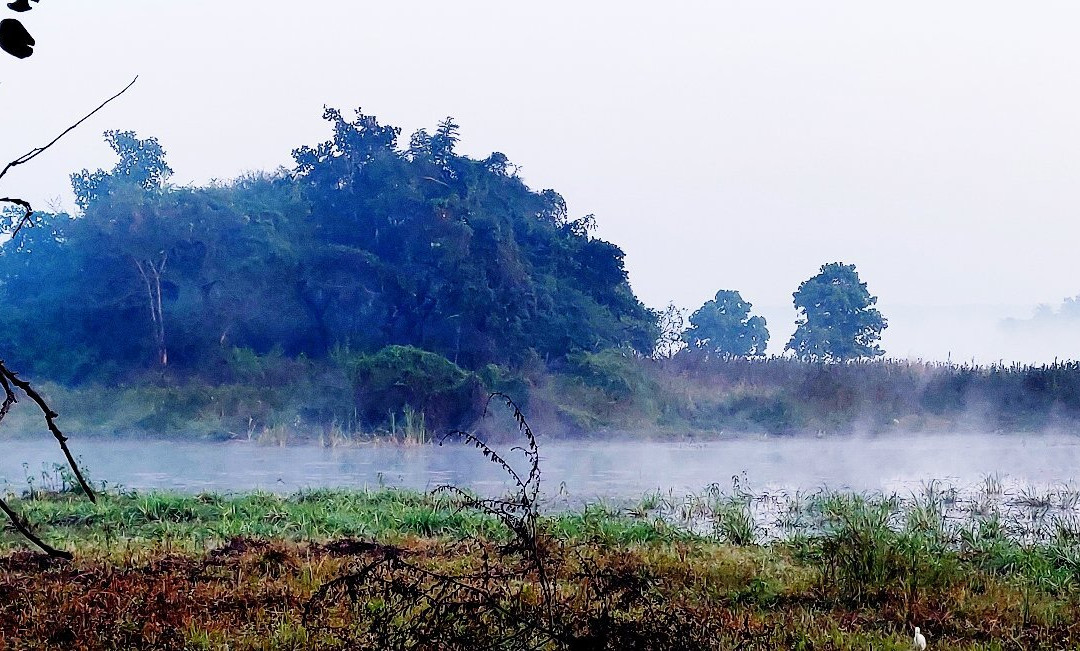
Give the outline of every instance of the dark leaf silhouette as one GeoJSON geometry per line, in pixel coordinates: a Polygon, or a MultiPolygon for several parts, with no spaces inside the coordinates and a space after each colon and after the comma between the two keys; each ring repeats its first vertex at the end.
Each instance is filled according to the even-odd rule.
{"type": "MultiPolygon", "coordinates": [[[[20,12],[24,12],[28,11],[32,9],[31,5],[29,4],[29,0],[16,0],[7,4],[8,8],[13,11],[20,12]]],[[[38,2],[40,0],[34,0],[34,2],[38,2]]]]}
{"type": "Polygon", "coordinates": [[[19,20],[9,18],[0,21],[0,49],[18,58],[26,58],[32,55],[35,41],[19,20]]]}

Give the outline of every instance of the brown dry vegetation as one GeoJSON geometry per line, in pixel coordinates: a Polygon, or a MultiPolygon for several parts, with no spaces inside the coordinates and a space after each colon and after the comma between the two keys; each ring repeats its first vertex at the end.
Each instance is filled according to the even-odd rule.
{"type": "MultiPolygon", "coordinates": [[[[179,553],[160,546],[86,552],[69,562],[20,551],[0,560],[0,649],[341,649],[364,648],[805,649],[909,649],[910,623],[917,622],[929,633],[933,649],[1065,649],[1080,644],[1080,607],[1074,598],[1056,599],[985,577],[915,595],[899,590],[852,602],[826,584],[813,569],[773,550],[691,542],[617,546],[592,544],[552,545],[548,562],[560,587],[551,618],[558,640],[530,624],[541,620],[542,598],[535,573],[522,570],[522,556],[490,542],[409,538],[392,545],[349,539],[328,543],[287,543],[238,538],[209,551],[179,553]],[[473,603],[474,608],[434,610],[419,597],[389,620],[380,613],[391,605],[390,592],[348,591],[343,583],[315,598],[320,588],[364,567],[394,558],[404,558],[410,566],[453,576],[485,575],[500,608],[518,620],[516,633],[490,603],[473,603]],[[606,582],[600,590],[589,589],[588,581],[606,582]]],[[[399,588],[425,587],[402,573],[390,571],[399,588]]]]}

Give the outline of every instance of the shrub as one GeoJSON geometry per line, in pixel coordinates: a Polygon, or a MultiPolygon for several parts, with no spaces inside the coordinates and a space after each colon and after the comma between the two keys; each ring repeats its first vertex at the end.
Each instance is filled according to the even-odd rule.
{"type": "Polygon", "coordinates": [[[422,412],[429,427],[436,430],[447,428],[464,428],[476,420],[482,412],[484,391],[478,376],[457,366],[443,356],[413,347],[396,345],[386,347],[371,355],[355,355],[340,349],[334,354],[339,363],[344,367],[353,387],[357,408],[363,420],[372,425],[383,423],[389,414],[404,413],[407,407],[422,412]]]}

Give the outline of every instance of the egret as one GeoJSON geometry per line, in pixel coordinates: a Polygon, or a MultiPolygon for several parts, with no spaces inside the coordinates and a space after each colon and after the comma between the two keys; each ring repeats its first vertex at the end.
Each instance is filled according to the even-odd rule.
{"type": "Polygon", "coordinates": [[[926,640],[921,631],[919,627],[915,627],[915,631],[913,641],[913,648],[919,651],[925,651],[927,645],[926,640]]]}

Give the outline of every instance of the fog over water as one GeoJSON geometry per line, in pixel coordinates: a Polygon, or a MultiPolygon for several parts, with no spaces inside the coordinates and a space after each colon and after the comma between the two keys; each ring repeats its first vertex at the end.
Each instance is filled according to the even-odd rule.
{"type": "MultiPolygon", "coordinates": [[[[749,436],[709,442],[542,442],[542,489],[550,503],[578,504],[600,498],[618,503],[636,500],[647,492],[698,493],[714,482],[727,489],[737,475],[743,487],[758,492],[808,492],[822,489],[908,494],[921,491],[931,481],[942,482],[962,490],[974,489],[990,475],[1015,488],[1058,486],[1072,483],[1080,463],[1080,438],[1064,435],[999,434],[955,434],[873,438],[786,438],[749,436]]],[[[106,479],[110,486],[141,490],[160,489],[190,493],[207,491],[234,492],[258,489],[280,493],[323,487],[375,488],[381,485],[427,490],[448,482],[494,496],[507,488],[504,475],[475,450],[462,445],[403,447],[386,445],[334,448],[310,446],[270,447],[247,443],[204,443],[149,441],[74,441],[72,448],[94,480],[106,479]]],[[[0,482],[15,492],[25,488],[28,471],[40,486],[42,469],[62,460],[52,441],[5,441],[5,455],[0,461],[0,482]]]]}

